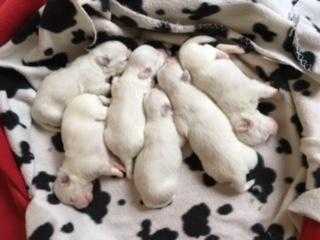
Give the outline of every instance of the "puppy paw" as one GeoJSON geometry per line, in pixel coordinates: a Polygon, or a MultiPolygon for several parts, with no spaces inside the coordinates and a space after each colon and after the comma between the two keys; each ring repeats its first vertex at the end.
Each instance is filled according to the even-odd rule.
{"type": "Polygon", "coordinates": [[[122,178],[126,177],[126,171],[125,167],[118,163],[114,163],[112,164],[113,166],[111,168],[111,175],[117,177],[122,178]]]}

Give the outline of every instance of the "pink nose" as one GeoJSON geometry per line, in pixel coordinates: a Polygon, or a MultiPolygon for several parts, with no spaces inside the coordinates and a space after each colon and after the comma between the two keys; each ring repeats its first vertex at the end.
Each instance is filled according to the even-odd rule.
{"type": "Polygon", "coordinates": [[[93,198],[92,194],[87,193],[87,194],[83,195],[85,196],[74,198],[76,197],[71,198],[71,202],[76,208],[81,209],[88,207],[91,202],[92,202],[93,198]]]}

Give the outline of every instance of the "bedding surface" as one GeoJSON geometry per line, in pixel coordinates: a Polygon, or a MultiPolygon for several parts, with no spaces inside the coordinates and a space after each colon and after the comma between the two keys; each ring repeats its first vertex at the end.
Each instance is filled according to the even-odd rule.
{"type": "Polygon", "coordinates": [[[201,239],[205,240],[222,239],[260,240],[265,239],[295,240],[301,225],[301,216],[305,215],[320,222],[320,211],[317,207],[320,200],[319,136],[320,102],[319,82],[320,66],[320,19],[319,14],[320,2],[315,0],[285,1],[242,0],[226,1],[213,0],[167,1],[142,0],[138,1],[92,0],[49,0],[46,6],[41,9],[19,33],[0,49],[0,112],[11,146],[28,186],[29,193],[32,198],[26,213],[28,239],[108,239],[112,240],[135,239],[150,240],[201,239]],[[169,207],[159,210],[148,210],[140,203],[140,199],[132,183],[128,180],[104,178],[95,182],[93,203],[82,211],[63,205],[52,192],[52,186],[58,168],[64,156],[61,135],[49,133],[33,122],[30,116],[30,106],[37,90],[45,76],[69,63],[95,46],[109,40],[120,40],[132,49],[145,42],[158,48],[165,48],[174,55],[179,45],[188,35],[207,34],[226,44],[236,45],[244,49],[246,53],[232,58],[245,74],[281,90],[281,96],[263,101],[258,105],[261,112],[274,118],[280,126],[278,135],[256,149],[263,157],[249,175],[256,182],[247,192],[238,196],[225,185],[219,183],[205,174],[198,158],[193,154],[187,154],[179,175],[179,187],[173,203],[169,207]]]}

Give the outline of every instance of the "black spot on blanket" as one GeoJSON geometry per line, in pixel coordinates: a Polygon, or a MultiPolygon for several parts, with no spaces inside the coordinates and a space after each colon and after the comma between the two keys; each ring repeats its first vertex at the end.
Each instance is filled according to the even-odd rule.
{"type": "Polygon", "coordinates": [[[261,79],[265,81],[269,81],[270,79],[269,77],[262,67],[258,66],[256,66],[255,69],[256,72],[261,79]]]}
{"type": "Polygon", "coordinates": [[[28,89],[32,88],[27,79],[24,75],[12,68],[8,67],[4,67],[0,66],[0,91],[2,90],[6,91],[8,99],[9,98],[11,98],[15,96],[16,92],[20,89],[28,89]]]}
{"type": "Polygon", "coordinates": [[[258,105],[258,109],[262,114],[267,115],[268,115],[272,112],[276,110],[276,106],[272,103],[267,101],[261,101],[258,105]]]}
{"type": "Polygon", "coordinates": [[[302,73],[294,68],[288,65],[283,64],[279,64],[279,66],[276,70],[272,72],[269,78],[271,82],[271,86],[272,86],[279,89],[279,88],[289,91],[289,85],[288,81],[299,78],[302,76],[302,73]]]}
{"type": "Polygon", "coordinates": [[[300,137],[302,137],[303,129],[303,125],[302,125],[300,120],[297,114],[294,114],[291,118],[291,122],[294,124],[297,131],[300,137]]]}
{"type": "Polygon", "coordinates": [[[301,65],[307,70],[312,70],[312,69],[314,65],[316,60],[316,56],[313,52],[309,51],[298,51],[298,56],[297,58],[301,65]]]}
{"type": "Polygon", "coordinates": [[[284,50],[292,54],[292,55],[299,64],[306,70],[312,70],[316,60],[316,58],[315,54],[310,51],[304,51],[299,48],[297,48],[294,42],[295,34],[295,30],[292,28],[288,30],[287,36],[282,46],[283,46],[284,50]]]}
{"type": "Polygon", "coordinates": [[[65,54],[67,53],[59,53],[54,55],[50,58],[44,59],[38,60],[40,61],[28,62],[22,61],[23,65],[27,66],[36,67],[45,67],[52,71],[57,70],[61,68],[66,66],[68,62],[68,56],[65,54]]]}
{"type": "Polygon", "coordinates": [[[305,154],[301,154],[301,165],[306,169],[310,168],[309,167],[309,166],[306,155],[305,154]]]}
{"type": "Polygon", "coordinates": [[[20,144],[20,156],[16,154],[14,154],[15,156],[16,162],[19,168],[22,164],[27,164],[31,163],[31,161],[35,158],[33,153],[31,152],[30,151],[30,147],[29,143],[25,141],[21,141],[20,144]]]}
{"type": "Polygon", "coordinates": [[[103,13],[104,12],[110,10],[110,0],[100,0],[101,5],[103,13]]]}
{"type": "Polygon", "coordinates": [[[190,170],[195,171],[202,171],[204,170],[200,160],[199,159],[194,152],[193,154],[192,152],[192,155],[184,159],[184,161],[188,166],[190,170]]]}
{"type": "Polygon", "coordinates": [[[256,37],[254,34],[248,33],[244,33],[246,34],[241,34],[246,37],[252,41],[254,41],[256,37]]]}
{"type": "Polygon", "coordinates": [[[251,231],[255,233],[258,236],[255,236],[253,240],[265,240],[269,239],[276,240],[283,240],[284,236],[284,229],[281,225],[277,224],[271,224],[266,231],[264,227],[261,223],[257,223],[251,227],[251,231]]]}
{"type": "Polygon", "coordinates": [[[171,28],[170,23],[163,21],[161,21],[158,26],[157,25],[154,29],[157,31],[166,33],[171,32],[171,28]]]}
{"type": "Polygon", "coordinates": [[[61,227],[61,231],[65,233],[70,233],[74,231],[74,225],[70,222],[66,224],[65,224],[61,227]]]}
{"type": "Polygon", "coordinates": [[[64,152],[64,148],[61,136],[61,133],[59,132],[57,133],[51,137],[51,141],[56,151],[60,152],[64,152]]]}
{"type": "Polygon", "coordinates": [[[232,38],[231,40],[233,41],[247,53],[255,51],[255,49],[253,45],[250,40],[246,37],[243,37],[239,38],[232,38]]]}
{"type": "Polygon", "coordinates": [[[126,200],[124,199],[120,199],[118,202],[119,207],[120,206],[124,206],[126,204],[126,200]]]}
{"type": "Polygon", "coordinates": [[[152,40],[150,41],[146,41],[145,44],[149,45],[157,49],[164,49],[166,48],[162,42],[160,41],[156,41],[152,40]]]}
{"type": "Polygon", "coordinates": [[[271,194],[273,191],[273,183],[275,182],[276,178],[276,174],[274,170],[265,166],[263,158],[259,153],[258,155],[258,162],[255,168],[251,170],[250,171],[247,176],[247,181],[254,179],[255,183],[253,185],[248,191],[250,193],[258,200],[262,203],[266,203],[268,198],[271,194]]]}
{"type": "Polygon", "coordinates": [[[287,177],[284,179],[285,183],[289,184],[293,183],[294,179],[291,177],[287,177]]]}
{"type": "Polygon", "coordinates": [[[42,190],[49,191],[51,190],[49,185],[50,183],[55,181],[56,177],[54,175],[48,174],[48,173],[44,171],[40,171],[32,180],[32,185],[34,185],[37,189],[42,190]]]}
{"type": "Polygon", "coordinates": [[[307,81],[302,79],[298,79],[300,80],[295,81],[292,86],[294,91],[299,92],[303,95],[306,96],[310,96],[311,94],[310,88],[311,84],[307,81]]]}
{"type": "Polygon", "coordinates": [[[200,24],[196,26],[196,33],[199,33],[208,35],[212,37],[219,38],[223,38],[221,39],[227,38],[228,30],[224,25],[220,24],[200,24]]]}
{"type": "Polygon", "coordinates": [[[100,224],[102,223],[102,219],[106,216],[108,212],[107,208],[111,200],[111,196],[108,193],[101,190],[101,186],[99,181],[95,181],[93,189],[93,201],[91,202],[89,206],[83,209],[75,209],[80,212],[88,215],[95,223],[100,224]]]}
{"type": "Polygon", "coordinates": [[[145,219],[141,224],[141,228],[142,228],[137,234],[138,237],[143,240],[176,240],[178,237],[178,232],[172,230],[167,227],[158,230],[152,234],[151,233],[151,227],[152,223],[149,219],[145,219]]]}
{"type": "Polygon", "coordinates": [[[201,236],[205,236],[209,234],[211,230],[211,229],[208,225],[208,218],[210,215],[210,210],[208,206],[204,203],[200,203],[202,204],[195,205],[191,208],[182,216],[183,224],[183,229],[186,234],[190,237],[198,238],[201,236]]]}
{"type": "Polygon", "coordinates": [[[301,182],[299,183],[295,186],[295,190],[298,196],[299,195],[300,195],[306,191],[306,184],[305,182],[301,182]]]}
{"type": "Polygon", "coordinates": [[[142,14],[146,15],[148,14],[144,11],[143,6],[143,0],[117,0],[119,3],[125,6],[126,6],[132,10],[142,14]]]}
{"type": "Polygon", "coordinates": [[[83,7],[83,8],[86,13],[91,17],[104,18],[103,14],[102,14],[94,8],[92,7],[88,4],[85,4],[81,6],[83,7]]]}
{"type": "Polygon", "coordinates": [[[254,32],[260,35],[263,40],[268,42],[272,42],[277,35],[275,32],[270,31],[268,27],[264,24],[260,23],[255,23],[253,26],[253,32],[254,32]]]}
{"type": "Polygon", "coordinates": [[[138,28],[138,23],[133,19],[127,16],[121,16],[119,17],[115,15],[112,16],[114,20],[119,21],[119,22],[124,24],[125,26],[134,28],[138,28]]]}
{"type": "Polygon", "coordinates": [[[108,35],[108,33],[103,31],[99,31],[97,34],[97,39],[94,45],[89,48],[93,48],[105,42],[112,41],[119,41],[123,43],[125,45],[130,49],[133,50],[138,47],[138,44],[134,39],[122,36],[112,36],[108,35]]]}
{"type": "Polygon", "coordinates": [[[217,236],[212,234],[212,235],[207,236],[204,240],[217,240],[221,239],[217,236]]]}
{"type": "Polygon", "coordinates": [[[83,7],[83,8],[87,14],[91,17],[104,18],[103,14],[99,12],[99,11],[92,7],[88,4],[85,4],[81,6],[83,7]]]}
{"type": "Polygon", "coordinates": [[[227,204],[223,205],[217,209],[217,213],[221,215],[226,215],[230,214],[233,210],[233,208],[231,204],[227,204]]]}
{"type": "Polygon", "coordinates": [[[78,29],[80,30],[72,31],[72,33],[73,37],[71,41],[74,44],[79,44],[85,41],[86,41],[86,34],[82,29],[78,29]]]}
{"type": "Polygon", "coordinates": [[[13,130],[16,126],[21,126],[21,127],[26,129],[26,126],[20,122],[20,119],[18,115],[12,111],[10,110],[7,111],[2,113],[0,113],[0,121],[1,123],[5,128],[9,130],[13,130]]]}
{"type": "Polygon", "coordinates": [[[52,205],[57,205],[61,203],[60,201],[54,193],[49,194],[47,195],[47,199],[48,203],[50,203],[52,205]]]}
{"type": "Polygon", "coordinates": [[[278,147],[276,149],[277,152],[280,153],[286,154],[290,154],[292,153],[292,149],[289,141],[283,138],[281,138],[278,143],[278,147]]]}
{"type": "Polygon", "coordinates": [[[313,172],[313,174],[315,185],[314,184],[315,188],[320,188],[320,168],[317,168],[317,170],[313,172]]]}
{"type": "Polygon", "coordinates": [[[42,15],[40,23],[40,27],[47,30],[55,33],[59,33],[64,31],[67,29],[72,27],[76,25],[75,14],[76,16],[77,11],[75,7],[71,1],[67,0],[48,0],[45,8],[42,15]]]}
{"type": "Polygon", "coordinates": [[[44,51],[45,56],[49,56],[53,55],[54,52],[52,48],[49,48],[44,51]]]}
{"type": "Polygon", "coordinates": [[[30,36],[34,33],[37,33],[38,28],[40,21],[40,15],[38,11],[36,14],[31,17],[23,27],[19,30],[18,31],[11,40],[14,44],[19,44],[23,42],[30,36]]]}
{"type": "Polygon", "coordinates": [[[182,11],[182,13],[187,14],[189,14],[189,19],[194,20],[199,20],[206,17],[210,16],[217,13],[221,10],[219,6],[214,4],[206,3],[208,2],[202,2],[197,9],[192,10],[188,8],[184,8],[182,11]]]}
{"type": "Polygon", "coordinates": [[[154,12],[158,15],[165,15],[165,10],[163,9],[158,9],[154,12]]]}
{"type": "Polygon", "coordinates": [[[54,232],[54,228],[52,224],[49,222],[47,222],[37,227],[33,232],[28,239],[29,240],[50,240],[54,232]]]}
{"type": "Polygon", "coordinates": [[[215,182],[217,181],[208,175],[209,174],[204,173],[202,177],[203,182],[205,186],[210,187],[215,186],[217,182],[215,182]]]}

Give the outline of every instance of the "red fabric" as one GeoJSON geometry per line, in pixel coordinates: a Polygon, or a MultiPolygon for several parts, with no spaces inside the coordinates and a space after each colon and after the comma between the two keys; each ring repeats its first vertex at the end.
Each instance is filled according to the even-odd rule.
{"type": "Polygon", "coordinates": [[[32,14],[44,4],[45,0],[0,0],[0,46],[8,41],[14,34],[32,14]]]}
{"type": "Polygon", "coordinates": [[[301,231],[301,236],[300,240],[320,240],[320,223],[317,222],[307,218],[306,217],[303,224],[302,233],[301,231]]]}
{"type": "Polygon", "coordinates": [[[25,239],[25,210],[29,201],[28,196],[22,176],[15,163],[14,158],[5,135],[2,127],[0,130],[0,233],[1,239],[16,240],[21,240],[25,239]]]}

